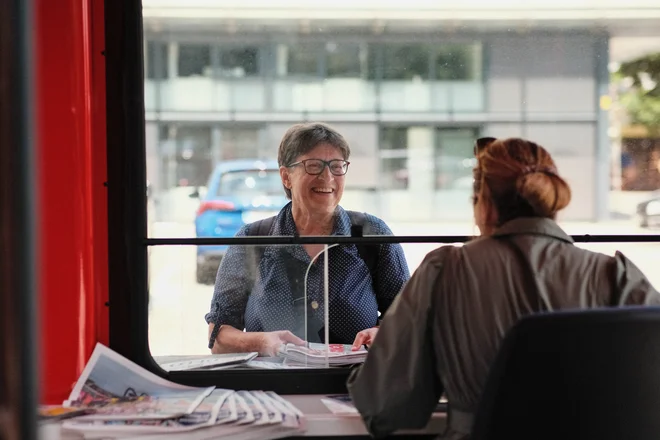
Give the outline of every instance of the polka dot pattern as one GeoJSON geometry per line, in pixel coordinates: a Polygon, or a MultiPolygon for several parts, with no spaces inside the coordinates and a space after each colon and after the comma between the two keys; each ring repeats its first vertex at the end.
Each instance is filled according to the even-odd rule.
{"type": "MultiPolygon", "coordinates": [[[[323,322],[325,310],[323,284],[324,255],[319,256],[309,271],[307,279],[307,301],[305,302],[303,284],[305,274],[311,258],[300,244],[281,246],[230,246],[219,267],[210,311],[205,317],[207,323],[214,322],[253,332],[264,331],[289,330],[301,338],[311,341],[323,341],[323,322]]],[[[404,253],[400,244],[384,244],[379,246],[379,255],[374,282],[366,263],[361,258],[355,245],[339,245],[329,249],[329,301],[330,343],[351,344],[358,332],[376,325],[379,311],[383,315],[410,276],[404,253]]],[[[289,203],[279,212],[268,235],[298,235],[289,203]]],[[[384,221],[367,213],[363,230],[365,235],[393,235],[384,221]]],[[[350,235],[350,219],[346,211],[338,206],[333,235],[350,235]]],[[[240,229],[235,236],[246,236],[248,225],[240,229]]]]}

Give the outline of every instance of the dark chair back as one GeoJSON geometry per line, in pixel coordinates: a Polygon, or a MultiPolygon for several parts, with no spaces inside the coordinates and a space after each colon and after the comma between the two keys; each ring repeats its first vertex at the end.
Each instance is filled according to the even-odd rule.
{"type": "Polygon", "coordinates": [[[660,439],[660,307],[631,307],[612,309],[599,309],[546,313],[526,317],[517,323],[508,334],[491,369],[472,431],[471,440],[517,439],[534,440],[643,440],[660,439]]]}

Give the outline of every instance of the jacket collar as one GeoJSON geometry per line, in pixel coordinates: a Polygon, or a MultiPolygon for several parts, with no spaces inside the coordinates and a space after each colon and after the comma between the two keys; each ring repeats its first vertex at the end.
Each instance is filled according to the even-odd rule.
{"type": "Polygon", "coordinates": [[[565,232],[554,220],[548,218],[530,217],[522,217],[511,220],[504,224],[493,233],[494,237],[500,236],[523,235],[540,235],[558,239],[570,243],[574,243],[572,237],[565,232]]]}

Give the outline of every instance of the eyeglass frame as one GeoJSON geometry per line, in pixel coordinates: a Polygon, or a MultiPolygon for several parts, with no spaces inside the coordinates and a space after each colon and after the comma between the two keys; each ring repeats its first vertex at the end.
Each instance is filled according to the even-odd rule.
{"type": "Polygon", "coordinates": [[[327,161],[321,159],[309,158],[310,159],[305,159],[291,164],[286,167],[293,167],[302,164],[304,169],[307,174],[316,176],[317,175],[321,175],[325,171],[326,167],[330,170],[330,173],[334,176],[343,176],[347,173],[350,162],[342,159],[334,159],[327,161]],[[317,161],[323,163],[323,166],[319,172],[315,174],[311,173],[307,170],[306,161],[317,161]],[[345,163],[345,170],[343,174],[335,174],[332,170],[330,166],[331,162],[341,162],[345,163]]]}

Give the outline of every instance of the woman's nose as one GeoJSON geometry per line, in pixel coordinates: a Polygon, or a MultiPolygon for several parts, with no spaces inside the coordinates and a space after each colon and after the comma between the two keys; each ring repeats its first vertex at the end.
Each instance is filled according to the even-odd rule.
{"type": "Polygon", "coordinates": [[[334,177],[330,170],[329,166],[325,166],[323,170],[317,177],[321,179],[321,180],[328,181],[333,179],[334,177]]]}

